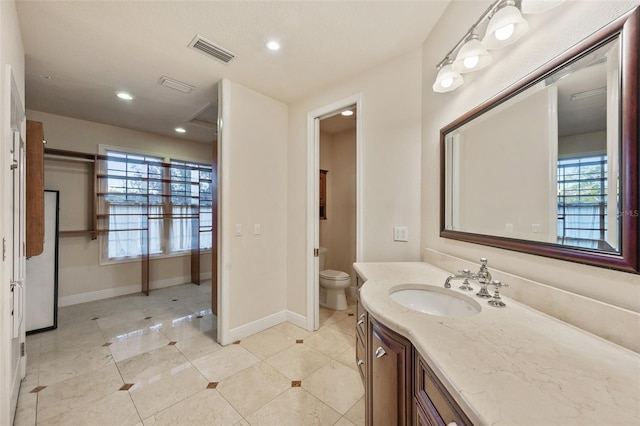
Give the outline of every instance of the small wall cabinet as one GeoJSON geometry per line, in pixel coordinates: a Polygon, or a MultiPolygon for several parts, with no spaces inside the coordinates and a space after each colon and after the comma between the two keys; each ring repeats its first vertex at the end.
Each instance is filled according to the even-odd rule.
{"type": "Polygon", "coordinates": [[[320,220],[327,220],[327,209],[326,207],[327,203],[326,184],[328,170],[320,170],[319,177],[319,216],[320,220]]]}
{"type": "Polygon", "coordinates": [[[29,120],[26,120],[26,157],[25,184],[26,198],[25,202],[26,216],[26,257],[36,256],[42,254],[44,249],[45,216],[44,201],[44,136],[43,123],[29,120]]]}
{"type": "Polygon", "coordinates": [[[440,426],[452,424],[459,426],[472,426],[471,422],[408,339],[387,327],[368,313],[361,303],[360,292],[363,282],[361,276],[356,276],[357,287],[356,360],[365,388],[365,422],[366,426],[391,425],[406,426],[410,425],[431,426],[440,426]]]}

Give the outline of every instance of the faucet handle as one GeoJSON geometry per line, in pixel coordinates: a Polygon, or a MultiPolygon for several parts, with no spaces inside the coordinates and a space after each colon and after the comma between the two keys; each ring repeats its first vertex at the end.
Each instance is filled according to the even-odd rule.
{"type": "Polygon", "coordinates": [[[480,259],[481,266],[486,267],[488,262],[487,260],[488,259],[483,257],[481,258],[480,259]]]}
{"type": "Polygon", "coordinates": [[[470,276],[471,271],[470,270],[465,268],[466,269],[458,270],[458,273],[465,275],[470,276]]]}
{"type": "Polygon", "coordinates": [[[493,296],[491,300],[488,301],[488,304],[495,307],[505,307],[506,305],[501,299],[499,292],[500,288],[503,287],[508,287],[508,284],[502,282],[498,280],[493,280],[487,285],[491,285],[495,287],[495,291],[493,296]]]}

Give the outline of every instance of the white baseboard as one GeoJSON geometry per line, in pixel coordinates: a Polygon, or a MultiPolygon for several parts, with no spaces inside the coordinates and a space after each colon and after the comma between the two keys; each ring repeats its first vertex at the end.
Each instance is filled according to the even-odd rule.
{"type": "MultiPolygon", "coordinates": [[[[139,293],[141,290],[139,283],[134,285],[124,286],[77,294],[68,296],[63,296],[58,298],[58,307],[62,307],[121,296],[129,294],[139,293]]],[[[150,283],[150,290],[164,288],[189,283],[192,277],[176,277],[155,281],[150,283]]],[[[201,273],[201,279],[211,279],[211,272],[201,273]]]]}
{"type": "Polygon", "coordinates": [[[226,345],[257,333],[272,327],[283,322],[289,322],[302,328],[306,329],[306,318],[296,313],[286,310],[278,312],[230,330],[228,336],[228,342],[220,342],[221,344],[226,345]]]}

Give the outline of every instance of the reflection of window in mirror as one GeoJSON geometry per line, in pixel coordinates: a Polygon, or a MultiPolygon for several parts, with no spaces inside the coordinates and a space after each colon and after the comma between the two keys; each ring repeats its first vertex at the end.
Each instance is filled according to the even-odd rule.
{"type": "Polygon", "coordinates": [[[557,180],[558,192],[557,215],[557,240],[559,244],[614,252],[618,250],[617,215],[617,185],[612,186],[608,182],[617,182],[619,136],[618,131],[619,95],[619,42],[614,40],[581,59],[547,80],[547,84],[558,87],[558,159],[557,180]]]}

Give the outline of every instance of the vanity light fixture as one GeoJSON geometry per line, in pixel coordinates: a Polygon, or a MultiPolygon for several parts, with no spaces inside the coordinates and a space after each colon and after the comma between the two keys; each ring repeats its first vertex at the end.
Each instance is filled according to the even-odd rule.
{"type": "Polygon", "coordinates": [[[441,93],[448,92],[454,90],[458,87],[463,84],[463,77],[457,72],[452,68],[453,61],[447,59],[446,61],[440,64],[438,73],[436,79],[436,81],[432,87],[435,92],[441,93]]]}
{"type": "Polygon", "coordinates": [[[491,63],[491,54],[483,47],[477,34],[473,34],[467,38],[467,40],[458,53],[455,60],[452,65],[453,70],[459,73],[465,73],[479,70],[487,66],[491,63]]]}
{"type": "Polygon", "coordinates": [[[117,92],[116,95],[119,98],[123,100],[133,100],[134,98],[134,96],[129,93],[125,92],[117,92]]]}
{"type": "Polygon", "coordinates": [[[176,127],[174,130],[178,133],[186,133],[186,130],[184,128],[180,127],[176,127]]]}
{"type": "Polygon", "coordinates": [[[495,0],[485,11],[458,42],[435,67],[438,71],[435,82],[432,87],[435,92],[443,93],[454,90],[464,82],[460,74],[479,70],[491,64],[491,56],[487,49],[497,49],[513,43],[523,35],[529,28],[527,21],[522,17],[522,13],[541,13],[561,4],[565,0],[495,0]],[[486,25],[484,37],[480,38],[480,27],[486,25]]]}
{"type": "Polygon", "coordinates": [[[497,49],[512,44],[528,31],[529,27],[527,22],[522,16],[520,10],[515,6],[515,0],[508,0],[500,4],[498,10],[490,15],[490,19],[484,39],[482,41],[482,45],[488,49],[497,49]]]}

